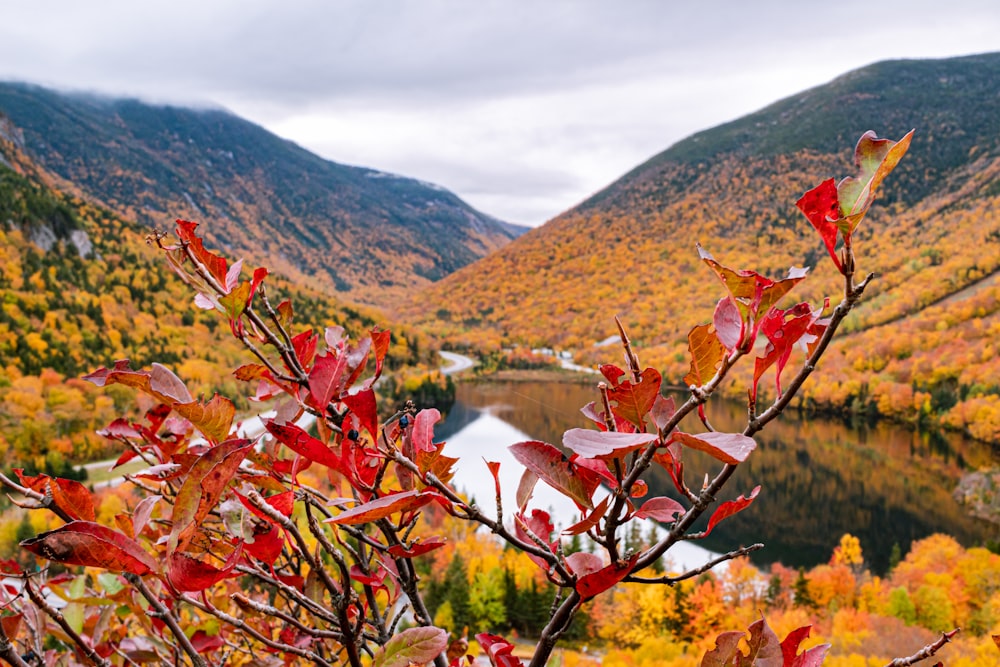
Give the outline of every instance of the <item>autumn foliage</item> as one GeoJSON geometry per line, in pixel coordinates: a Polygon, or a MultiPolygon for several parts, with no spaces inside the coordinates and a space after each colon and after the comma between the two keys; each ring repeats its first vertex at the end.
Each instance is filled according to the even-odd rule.
{"type": "MultiPolygon", "coordinates": [[[[625,366],[603,364],[594,402],[582,408],[591,425],[566,431],[559,445],[540,441],[515,442],[510,449],[524,470],[516,493],[500,488],[499,463],[484,461],[496,481],[490,503],[481,506],[462,497],[450,483],[456,461],[433,433],[441,414],[406,403],[386,418],[376,394],[391,344],[390,333],[376,328],[352,342],[341,327],[300,328],[290,301],[272,301],[266,268],[249,271],[205,246],[194,222],[178,221],[174,238],[158,234],[151,239],[204,308],[215,310],[253,359],[235,370],[253,400],[271,408],[256,431],[238,418],[234,403],[224,396],[196,397],[173,371],[155,362],[143,370],[122,360],[85,376],[98,387],[127,387],[152,400],[142,419],[115,419],[101,433],[121,446],[120,463],[140,459],[149,466],[131,478],[137,496],[133,505],[102,524],[92,495],[79,484],[43,474],[1,479],[28,507],[53,512],[63,524],[22,541],[21,547],[51,565],[38,571],[12,573],[0,653],[10,664],[23,665],[28,651],[44,650],[49,634],[73,652],[66,660],[101,665],[154,661],[200,665],[245,664],[392,665],[466,663],[464,644],[449,643],[443,603],[431,614],[422,563],[450,543],[440,529],[451,522],[485,529],[522,559],[510,569],[514,581],[527,562],[535,583],[553,592],[529,664],[543,666],[579,617],[624,586],[639,587],[656,595],[762,546],[735,549],[698,569],[664,574],[661,561],[677,542],[704,537],[759,499],[761,488],[728,489],[729,478],[758,448],[754,436],[789,405],[874,276],[858,279],[853,236],[884,178],[907,150],[912,133],[895,142],[864,134],[856,149],[857,174],[838,184],[828,180],[798,201],[835,263],[842,285],[839,301],[781,305],[807,272],[794,268],[778,281],[751,270],[733,269],[700,249],[701,262],[722,281],[711,322],[690,330],[686,401],[663,397],[661,372],[642,365],[624,327],[619,323],[625,366]],[[705,403],[741,361],[752,367],[746,424],[736,433],[714,431],[705,403]],[[554,517],[531,503],[536,484],[545,483],[573,501],[577,515],[554,517]],[[685,477],[685,451],[704,451],[718,463],[715,475],[699,486],[685,477]],[[649,496],[644,476],[655,467],[667,471],[681,499],[649,496]],[[643,519],[660,523],[666,531],[645,543],[623,539],[643,519]],[[70,603],[60,611],[45,600],[68,586],[70,603]],[[701,429],[677,430],[689,413],[701,417],[701,429]],[[590,543],[589,552],[563,546],[570,537],[590,543]],[[769,403],[757,391],[762,382],[774,383],[769,403]],[[693,530],[704,516],[706,529],[693,530]]],[[[781,637],[760,617],[720,633],[702,659],[703,667],[760,666],[809,667],[822,663],[828,646],[803,646],[808,627],[788,628],[781,637]]],[[[818,591],[837,599],[858,557],[845,541],[818,591]]],[[[497,633],[481,632],[477,643],[494,665],[520,665],[513,643],[497,633]]],[[[486,579],[478,597],[468,603],[482,619],[495,618],[486,579]]],[[[711,578],[694,590],[708,604],[715,596],[711,578]]],[[[715,605],[713,612],[721,623],[726,606],[715,605]]]]}

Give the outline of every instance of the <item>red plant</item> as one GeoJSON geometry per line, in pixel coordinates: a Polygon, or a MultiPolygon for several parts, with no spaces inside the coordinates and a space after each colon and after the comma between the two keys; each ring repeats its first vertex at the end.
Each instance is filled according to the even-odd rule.
{"type": "MultiPolygon", "coordinates": [[[[192,222],[178,221],[175,243],[160,234],[153,239],[203,306],[217,309],[256,360],[235,370],[236,377],[252,384],[255,398],[275,400],[275,415],[264,420],[265,433],[246,438],[236,434],[234,404],[224,397],[195,400],[178,377],[161,365],[134,371],[125,360],[86,376],[97,385],[123,384],[146,394],[158,404],[139,421],[116,420],[103,434],[124,446],[119,463],[138,457],[151,466],[134,480],[149,496],[110,527],[95,523],[93,501],[82,485],[41,475],[1,481],[24,497],[23,506],[49,509],[67,523],[21,543],[26,550],[55,563],[92,568],[99,576],[73,579],[72,614],[53,608],[39,590],[62,591],[63,578],[21,572],[21,589],[8,590],[0,656],[16,666],[50,633],[74,650],[76,658],[97,665],[150,661],[217,666],[272,655],[278,663],[405,665],[428,662],[446,666],[447,632],[434,626],[419,587],[415,559],[445,544],[443,539],[420,530],[421,509],[433,504],[459,519],[479,524],[531,558],[560,592],[530,663],[543,666],[582,606],[622,581],[670,585],[762,546],[739,548],[694,571],[664,577],[643,574],[680,540],[700,538],[756,500],[760,487],[716,505],[732,473],[755,451],[754,435],[780,414],[823,355],[839,325],[861,297],[872,276],[856,281],[852,234],[868,210],[878,185],[906,151],[912,133],[894,143],[867,133],[857,145],[859,177],[821,184],[798,202],[844,275],[842,298],[834,309],[802,303],[780,310],[777,304],[806,274],[794,267],[782,281],[726,267],[700,248],[701,257],[727,290],[709,323],[690,332],[690,396],[681,406],[662,396],[660,372],[641,366],[625,331],[619,326],[627,364],[601,367],[600,402],[585,409],[597,428],[566,431],[561,449],[540,441],[516,443],[510,449],[525,469],[513,513],[504,515],[497,463],[486,464],[497,479],[495,514],[463,499],[450,484],[454,463],[432,432],[440,414],[408,406],[380,421],[374,391],[389,345],[389,332],[377,330],[354,344],[337,328],[295,331],[290,303],[271,304],[263,267],[242,280],[242,266],[206,249],[192,222]],[[704,413],[704,404],[742,358],[753,356],[761,332],[767,343],[755,359],[747,423],[740,433],[715,433],[704,413]],[[532,487],[540,480],[574,501],[581,513],[563,533],[587,535],[601,554],[565,554],[550,514],[529,506],[532,487]],[[660,541],[640,551],[621,551],[623,528],[634,519],[653,518],[669,526],[660,541]],[[697,449],[719,460],[719,472],[697,492],[684,480],[683,449],[697,449]],[[666,468],[685,503],[665,497],[647,498],[643,476],[656,465],[666,468]],[[758,410],[755,386],[772,365],[780,393],[766,409],[758,410]],[[794,343],[804,343],[806,359],[781,391],[794,343]],[[678,432],[680,420],[697,410],[705,432],[678,432]],[[316,489],[303,479],[306,469],[320,470],[330,487],[316,489]],[[708,513],[708,529],[693,534],[694,522],[708,513]],[[315,419],[315,435],[301,425],[304,415],[315,419]],[[416,627],[397,630],[404,617],[416,627]],[[107,613],[116,607],[132,614],[107,613]]],[[[762,619],[743,632],[724,633],[702,663],[708,667],[763,665],[805,667],[821,664],[826,649],[796,652],[808,629],[794,632],[781,644],[762,619]]],[[[489,633],[476,636],[494,665],[520,665],[508,641],[489,633]]]]}

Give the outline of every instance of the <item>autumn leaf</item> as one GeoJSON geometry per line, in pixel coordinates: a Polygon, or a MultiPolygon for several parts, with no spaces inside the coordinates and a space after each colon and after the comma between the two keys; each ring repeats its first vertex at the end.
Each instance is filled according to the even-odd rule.
{"type": "Polygon", "coordinates": [[[192,466],[175,499],[172,520],[172,526],[168,542],[171,552],[175,551],[189,539],[199,524],[215,506],[252,445],[250,441],[243,439],[237,439],[228,441],[210,449],[200,456],[192,466]]]}
{"type": "Polygon", "coordinates": [[[624,456],[657,440],[657,434],[638,433],[625,433],[600,431],[578,428],[566,430],[563,437],[563,445],[568,449],[585,458],[610,460],[624,456]]]}
{"type": "Polygon", "coordinates": [[[604,567],[604,563],[600,556],[595,554],[582,551],[568,555],[565,559],[570,571],[578,577],[582,577],[599,571],[604,567]]]}
{"type": "Polygon", "coordinates": [[[434,627],[414,627],[405,630],[395,635],[376,652],[372,661],[372,667],[407,667],[411,665],[428,663],[432,661],[446,649],[448,644],[448,634],[445,630],[434,627]]]}
{"type": "Polygon", "coordinates": [[[23,485],[28,488],[40,493],[50,495],[53,504],[74,520],[94,521],[96,516],[93,498],[89,490],[82,484],[74,480],[59,478],[52,478],[47,475],[29,476],[24,474],[21,468],[13,470],[23,485]]]}
{"type": "Polygon", "coordinates": [[[810,635],[811,626],[804,626],[790,632],[781,643],[781,648],[783,659],[783,667],[820,667],[825,659],[827,653],[831,647],[830,643],[818,645],[798,654],[798,650],[800,643],[810,635]]]}
{"type": "Polygon", "coordinates": [[[634,564],[638,558],[639,554],[635,554],[626,563],[613,563],[597,571],[579,578],[575,586],[576,591],[584,600],[588,600],[606,591],[623,579],[630,573],[634,564]]]}
{"type": "Polygon", "coordinates": [[[341,399],[344,404],[357,419],[360,428],[367,430],[374,440],[378,435],[378,413],[376,397],[374,390],[368,389],[355,393],[345,394],[341,399]]]}
{"type": "Polygon", "coordinates": [[[719,300],[713,315],[713,325],[718,339],[727,350],[732,351],[739,346],[744,336],[744,326],[739,309],[731,297],[725,297],[719,300]]]}
{"type": "Polygon", "coordinates": [[[511,445],[509,449],[514,457],[543,481],[584,507],[593,509],[592,497],[599,484],[599,476],[572,463],[556,448],[546,443],[538,441],[527,441],[511,445]]]}
{"type": "Polygon", "coordinates": [[[327,522],[348,525],[355,525],[372,522],[389,516],[395,513],[417,509],[440,497],[439,493],[429,489],[423,490],[412,490],[389,494],[342,512],[336,516],[326,520],[327,522]]]}
{"type": "Polygon", "coordinates": [[[652,368],[647,368],[640,373],[640,379],[636,382],[626,380],[619,383],[613,383],[608,392],[608,399],[613,402],[612,411],[633,424],[641,431],[644,427],[644,419],[651,409],[659,393],[662,380],[660,373],[652,368]]]}
{"type": "Polygon", "coordinates": [[[234,573],[234,569],[238,563],[242,554],[243,544],[239,543],[221,568],[195,558],[188,554],[180,552],[175,552],[170,555],[167,564],[167,580],[178,592],[198,592],[210,588],[220,581],[238,575],[234,573]]]}
{"type": "Polygon", "coordinates": [[[582,520],[566,528],[562,532],[563,534],[572,535],[582,534],[597,526],[609,507],[611,496],[609,495],[604,498],[593,510],[586,514],[582,520]]]}
{"type": "Polygon", "coordinates": [[[673,440],[693,449],[705,452],[722,462],[733,465],[743,462],[756,447],[756,442],[750,437],[741,434],[731,433],[712,432],[699,434],[690,434],[677,431],[672,434],[673,440]]]}
{"type": "Polygon", "coordinates": [[[435,449],[433,441],[433,428],[435,424],[441,420],[441,413],[435,408],[430,408],[419,411],[413,421],[412,440],[414,447],[417,452],[422,451],[431,451],[435,449]]]}
{"type": "Polygon", "coordinates": [[[339,396],[342,389],[343,374],[347,368],[347,361],[342,355],[328,354],[317,357],[309,375],[309,390],[315,406],[320,410],[324,410],[334,396],[339,396]]]}
{"type": "Polygon", "coordinates": [[[808,334],[815,340],[816,327],[822,310],[813,311],[808,303],[801,303],[787,310],[774,309],[762,320],[761,329],[768,341],[763,356],[756,358],[753,380],[751,387],[751,399],[755,399],[760,378],[769,367],[776,364],[776,386],[778,397],[782,393],[780,380],[782,372],[796,344],[808,334]]]}
{"type": "Polygon", "coordinates": [[[688,336],[691,359],[689,373],[682,379],[687,386],[701,386],[708,382],[715,374],[726,353],[726,347],[719,339],[711,324],[705,324],[693,328],[688,336]]]}
{"type": "Polygon", "coordinates": [[[87,521],[73,521],[53,530],[42,533],[20,543],[21,547],[45,559],[64,564],[103,568],[107,570],[143,575],[158,570],[157,562],[136,542],[124,534],[100,524],[87,521]]]}
{"type": "Polygon", "coordinates": [[[715,511],[710,518],[703,537],[707,537],[718,523],[727,518],[741,511],[751,504],[757,496],[761,488],[758,484],[747,497],[742,495],[735,500],[722,503],[715,511]]]}
{"type": "Polygon", "coordinates": [[[663,496],[649,499],[637,510],[634,516],[640,519],[650,518],[657,521],[666,523],[675,521],[677,516],[686,513],[685,508],[678,502],[668,497],[663,496]]]}
{"type": "Polygon", "coordinates": [[[343,465],[340,456],[324,443],[312,436],[295,424],[278,424],[272,420],[264,422],[265,427],[281,444],[310,461],[338,470],[343,470],[343,465]]]}
{"type": "Polygon", "coordinates": [[[514,645],[509,642],[500,636],[487,633],[481,633],[476,635],[476,639],[486,653],[493,667],[523,667],[523,663],[513,655],[514,645]]]}
{"type": "Polygon", "coordinates": [[[447,544],[447,538],[436,536],[420,538],[413,541],[410,547],[405,547],[401,545],[393,545],[388,548],[388,552],[393,556],[399,558],[413,558],[424,554],[441,547],[447,544]]]}

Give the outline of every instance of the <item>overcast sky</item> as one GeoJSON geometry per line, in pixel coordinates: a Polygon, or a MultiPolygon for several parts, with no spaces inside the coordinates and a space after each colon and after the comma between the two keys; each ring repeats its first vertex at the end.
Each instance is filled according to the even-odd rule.
{"type": "Polygon", "coordinates": [[[403,174],[447,186],[480,210],[509,221],[537,225],[575,204],[646,159],[693,132],[724,122],[864,65],[887,58],[932,58],[1000,50],[1000,3],[996,0],[832,0],[693,0],[570,2],[462,0],[114,0],[0,0],[0,78],[189,105],[220,105],[329,159],[403,174]]]}

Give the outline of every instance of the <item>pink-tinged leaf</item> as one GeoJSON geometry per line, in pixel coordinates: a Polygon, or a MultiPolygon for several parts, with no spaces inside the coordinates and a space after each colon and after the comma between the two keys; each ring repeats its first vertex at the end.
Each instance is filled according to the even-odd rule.
{"type": "Polygon", "coordinates": [[[712,432],[699,434],[690,434],[678,431],[673,434],[673,440],[688,447],[707,453],[723,463],[734,465],[743,462],[756,447],[755,441],[750,437],[741,434],[731,433],[712,432]]]}
{"type": "Polygon", "coordinates": [[[343,466],[341,459],[336,453],[321,441],[313,437],[295,424],[280,425],[268,420],[264,426],[279,442],[294,452],[307,459],[333,469],[342,470],[343,466]]]}
{"type": "MultiPolygon", "coordinates": [[[[554,527],[551,518],[547,512],[534,508],[528,516],[520,512],[515,514],[514,521],[515,536],[523,542],[530,544],[537,544],[531,535],[541,540],[547,547],[550,552],[554,553],[556,545],[552,538],[554,527]]],[[[548,571],[549,563],[543,558],[528,552],[528,557],[543,570],[548,571]]]]}
{"type": "Polygon", "coordinates": [[[486,653],[493,667],[523,667],[523,663],[513,655],[514,645],[497,635],[486,633],[481,633],[476,635],[476,639],[486,653]]]}
{"type": "Polygon", "coordinates": [[[492,461],[486,461],[487,466],[495,482],[495,492],[496,498],[501,498],[501,487],[499,478],[500,462],[492,461]]]}
{"type": "Polygon", "coordinates": [[[657,434],[637,433],[623,433],[574,428],[566,431],[563,437],[563,446],[582,457],[608,460],[624,456],[637,449],[642,448],[658,439],[657,434]]]}
{"type": "Polygon", "coordinates": [[[741,511],[750,505],[758,495],[761,488],[758,484],[747,497],[742,495],[735,500],[722,503],[715,511],[710,518],[704,536],[707,537],[713,530],[716,525],[723,520],[741,511]]]}
{"type": "Polygon", "coordinates": [[[561,532],[564,534],[573,535],[582,534],[597,526],[605,514],[609,506],[611,496],[606,496],[599,504],[580,521],[568,527],[561,532]]]}
{"type": "Polygon", "coordinates": [[[151,392],[162,395],[174,403],[189,403],[194,400],[183,381],[165,366],[154,362],[149,373],[149,387],[151,392]]]}
{"type": "Polygon", "coordinates": [[[543,481],[573,500],[579,505],[589,509],[593,508],[592,497],[600,482],[599,476],[570,462],[558,449],[549,444],[538,441],[527,441],[508,447],[515,458],[543,481]]]}
{"type": "Polygon", "coordinates": [[[169,536],[169,549],[172,553],[187,542],[220,499],[223,492],[237,471],[241,463],[252,446],[252,442],[245,439],[235,439],[223,443],[210,449],[200,456],[191,467],[185,480],[178,492],[174,504],[171,532],[169,536]]]}
{"type": "Polygon", "coordinates": [[[523,512],[534,491],[534,489],[539,479],[537,475],[529,469],[526,468],[522,474],[516,493],[515,499],[518,508],[523,512]]]}
{"type": "Polygon", "coordinates": [[[54,530],[45,532],[21,542],[20,546],[42,558],[63,564],[102,568],[107,570],[132,573],[141,576],[158,569],[156,561],[136,542],[122,533],[97,523],[85,521],[74,521],[54,530]]]}
{"type": "Polygon", "coordinates": [[[641,506],[634,516],[641,519],[650,518],[657,521],[667,523],[675,521],[678,515],[683,515],[686,511],[684,507],[676,501],[668,497],[657,497],[648,500],[641,506]]]}
{"type": "Polygon", "coordinates": [[[577,592],[584,600],[588,600],[610,589],[630,573],[639,555],[635,554],[627,563],[613,563],[596,572],[589,574],[578,579],[575,588],[577,592]]]}
{"type": "Polygon", "coordinates": [[[715,374],[726,353],[726,348],[719,340],[711,324],[705,324],[693,328],[689,334],[689,350],[691,355],[690,370],[683,380],[687,386],[701,386],[708,382],[715,374]]]}
{"type": "Polygon", "coordinates": [[[640,373],[640,378],[638,382],[624,381],[619,384],[613,384],[608,392],[609,401],[613,402],[612,410],[617,415],[633,424],[641,431],[644,427],[644,419],[651,409],[659,393],[662,380],[660,373],[652,368],[647,368],[640,373]]]}
{"type": "Polygon", "coordinates": [[[424,490],[412,490],[387,495],[349,509],[326,521],[331,523],[347,525],[355,525],[372,522],[389,516],[395,513],[415,510],[440,497],[440,494],[432,490],[426,489],[424,490]]]}
{"type": "Polygon", "coordinates": [[[717,636],[715,648],[707,652],[703,658],[701,663],[701,667],[732,667],[740,663],[735,660],[737,653],[742,654],[739,650],[740,641],[746,636],[746,633],[741,631],[727,631],[717,636]]]}
{"type": "Polygon", "coordinates": [[[242,554],[242,543],[229,556],[222,568],[218,568],[211,564],[197,559],[185,553],[177,552],[172,553],[168,559],[167,578],[173,588],[181,592],[198,592],[208,589],[224,579],[240,575],[233,572],[242,554]]]}
{"type": "Polygon", "coordinates": [[[374,390],[369,389],[354,393],[344,395],[341,400],[357,418],[361,428],[367,431],[375,439],[378,435],[378,416],[377,403],[374,390]]]}
{"type": "Polygon", "coordinates": [[[357,346],[348,349],[345,353],[345,358],[348,370],[344,385],[344,391],[352,387],[366,367],[372,344],[372,340],[367,337],[360,340],[357,346]]]}
{"type": "Polygon", "coordinates": [[[436,449],[433,442],[433,426],[440,421],[441,417],[440,413],[436,408],[422,409],[414,419],[412,435],[412,440],[416,451],[432,451],[436,449]]]}
{"type": "Polygon", "coordinates": [[[673,397],[665,397],[658,395],[654,403],[650,413],[658,430],[662,431],[673,417],[676,411],[675,401],[673,397]]]}
{"type": "Polygon", "coordinates": [[[398,558],[413,558],[424,554],[441,547],[447,543],[447,539],[443,537],[434,536],[432,537],[422,538],[414,541],[410,547],[406,548],[401,545],[393,545],[388,548],[388,552],[392,555],[398,558]]]}
{"type": "Polygon", "coordinates": [[[796,205],[804,214],[819,234],[830,256],[839,270],[844,270],[836,250],[837,239],[839,231],[836,221],[840,218],[840,207],[837,188],[834,178],[830,178],[808,191],[797,201],[796,205]]]}
{"type": "Polygon", "coordinates": [[[713,325],[719,340],[727,350],[731,351],[740,345],[743,337],[744,327],[739,309],[731,298],[725,297],[718,302],[713,317],[713,325]]]}
{"type": "Polygon", "coordinates": [[[177,399],[191,399],[186,387],[176,385],[179,381],[173,373],[155,363],[152,371],[134,371],[129,368],[130,363],[127,359],[116,362],[112,369],[101,368],[82,378],[100,387],[112,384],[121,384],[143,391],[162,403],[169,405],[178,414],[188,420],[213,442],[218,442],[224,439],[229,433],[235,413],[235,409],[231,401],[216,394],[208,403],[191,400],[184,402],[177,399]]]}
{"type": "Polygon", "coordinates": [[[567,556],[565,560],[571,571],[578,577],[582,577],[599,571],[604,567],[604,563],[600,556],[591,553],[583,552],[577,552],[567,556]]]}
{"type": "Polygon", "coordinates": [[[152,495],[145,498],[138,503],[132,515],[133,529],[134,533],[133,538],[138,539],[151,517],[154,508],[157,502],[163,498],[159,495],[152,495]]]}
{"type": "Polygon", "coordinates": [[[745,664],[757,667],[783,667],[783,654],[779,639],[763,618],[761,618],[750,625],[748,629],[750,635],[747,641],[748,652],[745,657],[745,664]]]}
{"type": "Polygon", "coordinates": [[[317,408],[324,410],[334,396],[339,396],[342,386],[344,373],[347,368],[346,359],[341,355],[330,353],[318,357],[309,373],[309,384],[310,394],[317,408]]]}

